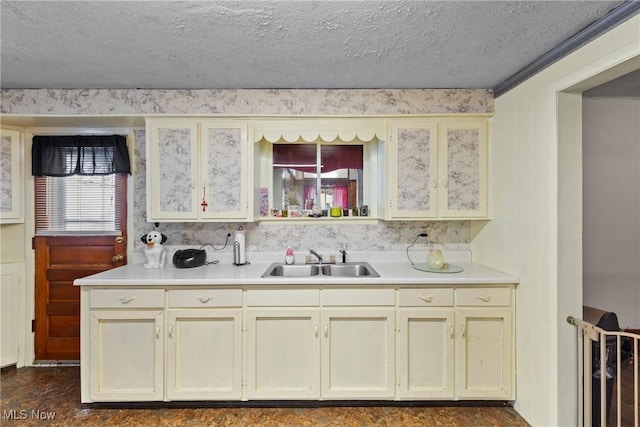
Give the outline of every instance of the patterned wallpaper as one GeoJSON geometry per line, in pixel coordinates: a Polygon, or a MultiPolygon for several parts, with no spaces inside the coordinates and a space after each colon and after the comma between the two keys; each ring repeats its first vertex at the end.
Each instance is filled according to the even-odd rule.
{"type": "MultiPolygon", "coordinates": [[[[5,114],[32,115],[73,114],[85,115],[110,114],[122,116],[127,115],[176,114],[337,115],[493,113],[493,96],[491,91],[458,89],[366,90],[113,90],[94,89],[74,90],[50,89],[7,89],[1,91],[0,113],[5,114]]],[[[321,250],[335,251],[339,247],[347,246],[352,251],[389,251],[404,250],[420,232],[427,231],[430,240],[446,249],[467,249],[471,236],[470,221],[403,221],[372,224],[322,225],[283,225],[207,223],[160,223],[159,230],[168,236],[168,244],[174,245],[223,244],[229,225],[234,229],[241,224],[246,230],[248,251],[280,251],[290,245],[296,250],[305,250],[311,247],[321,250]]],[[[135,170],[134,183],[134,232],[137,250],[142,248],[139,236],[155,227],[146,221],[145,176],[145,129],[136,129],[134,153],[135,170]]]]}

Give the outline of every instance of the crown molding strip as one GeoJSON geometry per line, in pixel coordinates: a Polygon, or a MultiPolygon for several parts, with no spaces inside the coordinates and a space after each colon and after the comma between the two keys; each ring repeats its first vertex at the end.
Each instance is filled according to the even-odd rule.
{"type": "Polygon", "coordinates": [[[554,48],[550,50],[493,88],[494,98],[497,98],[521,83],[556,62],[625,21],[640,13],[640,1],[636,0],[629,0],[624,3],[610,12],[605,16],[584,28],[554,48]]]}

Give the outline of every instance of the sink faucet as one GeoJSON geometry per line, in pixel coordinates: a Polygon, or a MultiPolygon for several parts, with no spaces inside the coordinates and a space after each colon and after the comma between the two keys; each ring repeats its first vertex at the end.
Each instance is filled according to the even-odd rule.
{"type": "Polygon", "coordinates": [[[342,255],[342,264],[345,264],[346,262],[346,257],[347,253],[346,250],[341,248],[339,251],[342,255]]]}
{"type": "Polygon", "coordinates": [[[322,256],[315,251],[316,250],[310,249],[309,250],[310,253],[318,258],[318,262],[321,263],[322,263],[322,256]]]}

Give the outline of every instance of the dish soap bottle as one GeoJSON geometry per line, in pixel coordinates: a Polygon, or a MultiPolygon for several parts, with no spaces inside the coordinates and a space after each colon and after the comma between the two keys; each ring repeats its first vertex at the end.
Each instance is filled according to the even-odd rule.
{"type": "Polygon", "coordinates": [[[285,264],[290,265],[294,263],[294,257],[293,252],[290,246],[289,246],[286,251],[285,258],[285,264]]]}

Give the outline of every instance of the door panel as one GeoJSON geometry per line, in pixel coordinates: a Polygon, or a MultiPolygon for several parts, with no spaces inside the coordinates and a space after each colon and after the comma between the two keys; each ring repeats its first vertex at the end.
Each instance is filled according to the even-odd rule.
{"type": "Polygon", "coordinates": [[[40,236],[34,238],[34,243],[36,263],[35,268],[35,351],[37,360],[79,360],[80,356],[79,334],[80,324],[80,289],[73,286],[73,280],[126,264],[126,239],[113,236],[40,236]],[[125,255],[124,261],[114,263],[111,259],[117,254],[125,255]]]}

